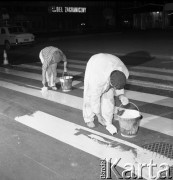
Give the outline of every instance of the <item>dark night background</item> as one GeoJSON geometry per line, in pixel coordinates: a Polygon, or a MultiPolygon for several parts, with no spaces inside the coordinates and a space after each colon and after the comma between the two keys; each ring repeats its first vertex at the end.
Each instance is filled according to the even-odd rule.
{"type": "Polygon", "coordinates": [[[32,32],[38,36],[47,35],[65,34],[82,34],[94,32],[111,32],[127,30],[129,31],[134,30],[159,30],[172,29],[173,25],[173,1],[169,0],[126,0],[104,1],[87,1],[81,0],[83,1],[0,1],[0,7],[1,20],[5,19],[18,25],[24,26],[26,30],[32,32]],[[65,7],[69,7],[78,8],[80,7],[85,8],[85,12],[65,12],[65,7]],[[8,18],[3,15],[9,14],[8,18]]]}

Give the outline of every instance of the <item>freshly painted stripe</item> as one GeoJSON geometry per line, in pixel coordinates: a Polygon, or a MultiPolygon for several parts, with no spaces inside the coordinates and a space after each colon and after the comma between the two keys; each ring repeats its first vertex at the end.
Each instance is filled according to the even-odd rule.
{"type": "MultiPolygon", "coordinates": [[[[130,99],[131,99],[144,102],[148,103],[152,103],[153,104],[165,106],[169,107],[173,107],[173,98],[168,97],[164,96],[158,95],[147,93],[135,91],[127,90],[125,90],[126,96],[130,99]]],[[[79,87],[79,89],[84,89],[84,86],[80,86],[82,87],[79,87]]]]}
{"type": "MultiPolygon", "coordinates": [[[[102,159],[112,159],[112,162],[117,163],[117,166],[122,167],[120,168],[126,169],[127,163],[133,165],[135,170],[134,174],[138,175],[138,168],[139,164],[146,164],[150,163],[151,159],[159,166],[158,168],[154,168],[153,173],[155,175],[158,171],[162,163],[166,163],[171,167],[173,164],[173,160],[169,159],[164,156],[159,156],[159,154],[151,152],[131,143],[117,138],[112,136],[106,135],[97,131],[92,130],[88,128],[69,122],[59,118],[40,111],[37,111],[31,115],[25,115],[20,117],[16,117],[15,120],[38,131],[43,133],[60,141],[61,141],[90,154],[102,159]],[[124,148],[128,146],[128,150],[124,148]],[[112,143],[117,144],[112,146],[112,143]],[[93,148],[87,148],[91,146],[93,148]]],[[[142,169],[142,177],[148,179],[149,179],[148,167],[142,169]]]]}
{"type": "MultiPolygon", "coordinates": [[[[154,82],[146,81],[139,80],[133,79],[128,79],[127,82],[127,84],[132,85],[138,86],[142,87],[153,88],[161,90],[173,91],[173,86],[168,84],[163,84],[154,82]]],[[[80,89],[82,89],[85,87],[81,86],[80,89]]]]}
{"type": "Polygon", "coordinates": [[[125,90],[126,96],[130,99],[131,99],[144,102],[148,103],[152,103],[153,104],[165,106],[169,107],[173,107],[173,98],[170,98],[165,96],[155,95],[147,93],[139,92],[137,91],[125,90]]]}
{"type": "MultiPolygon", "coordinates": [[[[144,101],[142,102],[152,103],[160,105],[165,105],[171,107],[173,107],[173,99],[163,96],[155,95],[147,93],[143,93],[135,91],[126,90],[128,98],[134,99],[138,101],[144,101]]],[[[24,72],[21,72],[13,69],[9,69],[0,67],[0,72],[6,73],[7,74],[14,75],[18,76],[32,79],[41,81],[41,76],[40,74],[24,72]]],[[[81,81],[77,81],[75,79],[72,83],[73,86],[75,86],[82,82],[81,81]]],[[[83,89],[83,86],[81,86],[80,89],[83,89]]],[[[149,85],[149,82],[148,83],[149,85]]]]}
{"type": "MultiPolygon", "coordinates": [[[[22,71],[22,72],[17,70],[4,68],[0,67],[0,72],[7,74],[18,76],[19,76],[20,79],[20,77],[29,78],[34,80],[38,80],[41,81],[42,77],[41,74],[33,73],[26,72],[22,71]]],[[[74,86],[82,82],[80,81],[73,80],[72,85],[74,86]]]]}
{"type": "MultiPolygon", "coordinates": [[[[23,64],[14,66],[15,67],[27,68],[30,69],[41,70],[42,68],[38,66],[36,66],[29,64],[23,64]]],[[[82,72],[79,71],[75,71],[69,70],[68,72],[72,75],[79,75],[83,72],[81,71],[82,72]]],[[[62,69],[58,69],[57,72],[62,73],[63,73],[63,70],[62,69]]]]}
{"type": "MultiPolygon", "coordinates": [[[[146,87],[150,87],[151,89],[151,87],[165,90],[171,90],[172,92],[173,88],[171,85],[161,84],[163,83],[161,83],[145,81],[133,79],[128,79],[128,83],[130,84],[139,85],[146,87]]],[[[157,74],[147,73],[138,72],[130,71],[130,75],[134,75],[140,77],[149,77],[149,78],[162,80],[169,81],[173,81],[173,80],[172,76],[162,75],[157,74]]],[[[20,67],[33,69],[37,69],[40,70],[41,68],[42,67],[35,66],[33,65],[23,64],[18,66],[20,67]]],[[[69,73],[72,75],[78,75],[82,73],[83,72],[75,71],[70,71],[69,69],[69,73]]],[[[74,65],[68,65],[75,68],[79,68],[78,66],[74,65]]],[[[62,69],[58,69],[59,72],[63,73],[63,70],[62,69]]],[[[85,68],[84,66],[83,69],[85,68]]]]}
{"type": "Polygon", "coordinates": [[[135,67],[130,67],[130,69],[138,69],[147,70],[145,71],[149,70],[159,72],[169,73],[173,74],[173,70],[169,69],[159,68],[152,67],[142,66],[133,66],[135,67]]]}
{"type": "MultiPolygon", "coordinates": [[[[128,70],[132,70],[132,71],[136,69],[149,71],[153,71],[161,73],[161,72],[164,73],[168,73],[173,74],[173,70],[169,69],[159,68],[152,67],[142,66],[128,66],[128,65],[126,66],[130,69],[128,70]]],[[[69,58],[69,62],[72,62],[81,64],[86,65],[87,61],[76,60],[70,59],[69,58]]]]}
{"type": "MultiPolygon", "coordinates": [[[[81,97],[78,97],[64,93],[57,92],[53,91],[44,92],[43,94],[38,90],[20,86],[10,83],[2,81],[0,81],[0,86],[23,93],[38,97],[47,99],[48,100],[65,105],[71,107],[81,110],[82,110],[83,100],[81,97]]],[[[142,113],[143,117],[144,117],[142,121],[141,126],[146,128],[149,129],[163,133],[167,135],[173,136],[173,122],[171,119],[146,113],[142,113]],[[153,122],[157,123],[153,126],[153,122]],[[164,123],[164,127],[163,125],[164,123]]]]}
{"type": "MultiPolygon", "coordinates": [[[[128,96],[129,93],[129,98],[131,98],[139,101],[143,101],[149,103],[154,103],[160,105],[164,105],[165,103],[165,101],[169,103],[165,105],[173,108],[173,102],[172,98],[168,98],[164,97],[166,96],[152,95],[154,94],[143,93],[135,91],[126,90],[128,96]],[[165,100],[164,100],[165,98],[167,99],[165,100]],[[169,101],[167,100],[169,99],[169,101]],[[161,100],[163,101],[160,101],[161,100]]],[[[7,73],[5,74],[10,74],[18,76],[32,79],[36,80],[40,80],[41,82],[41,73],[40,75],[36,73],[31,73],[18,71],[13,69],[9,69],[0,67],[0,72],[7,73]]],[[[74,80],[72,85],[74,86],[79,84],[82,81],[78,81],[74,80]]],[[[151,82],[147,82],[145,85],[147,84],[150,87],[151,82]]],[[[139,83],[141,87],[144,83],[139,83]]],[[[79,88],[82,89],[83,89],[83,86],[79,88]]],[[[128,84],[129,82],[131,80],[128,80],[128,84]]],[[[163,88],[165,91],[165,86],[163,88]]],[[[134,85],[134,80],[133,83],[134,85]]],[[[161,86],[160,84],[159,87],[161,86]]]]}
{"type": "Polygon", "coordinates": [[[155,74],[151,73],[138,72],[132,71],[130,69],[130,75],[138,76],[143,77],[148,77],[149,78],[162,80],[169,81],[173,81],[173,80],[172,76],[164,75],[155,74]]]}
{"type": "Polygon", "coordinates": [[[157,83],[144,81],[132,79],[128,79],[127,84],[139,86],[143,87],[154,88],[162,90],[166,90],[173,91],[173,86],[171,85],[169,85],[157,83]]]}
{"type": "Polygon", "coordinates": [[[14,75],[21,77],[30,78],[30,79],[39,80],[41,81],[41,75],[40,75],[36,73],[32,73],[21,71],[23,72],[13,69],[4,68],[0,67],[0,72],[7,74],[14,75]]]}
{"type": "MultiPolygon", "coordinates": [[[[165,73],[169,73],[173,74],[173,70],[169,69],[159,68],[152,67],[142,66],[128,66],[127,64],[127,66],[130,70],[135,69],[140,69],[148,71],[148,70],[153,71],[160,72],[158,73],[162,72],[165,73]]],[[[69,58],[69,62],[72,62],[80,64],[86,65],[87,61],[78,60],[70,59],[69,58]]],[[[36,63],[41,65],[41,63],[39,62],[36,63]]]]}

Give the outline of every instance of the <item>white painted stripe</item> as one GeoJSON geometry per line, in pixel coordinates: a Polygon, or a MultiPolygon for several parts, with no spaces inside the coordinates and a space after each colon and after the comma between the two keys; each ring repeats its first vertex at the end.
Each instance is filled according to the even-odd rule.
{"type": "Polygon", "coordinates": [[[130,76],[131,75],[142,77],[148,77],[149,78],[162,80],[169,81],[173,81],[173,80],[172,76],[164,75],[150,73],[146,72],[148,73],[140,72],[130,71],[132,70],[128,71],[130,72],[130,76]]]}
{"type": "MultiPolygon", "coordinates": [[[[147,73],[141,72],[137,72],[130,70],[130,75],[132,75],[140,77],[147,77],[149,78],[162,80],[169,81],[173,81],[173,80],[172,76],[164,75],[157,74],[147,73]]],[[[41,67],[27,64],[20,64],[22,65],[17,65],[20,67],[32,69],[36,69],[41,70],[41,67]]],[[[84,70],[85,68],[85,66],[81,65],[77,65],[69,64],[68,66],[70,67],[82,69],[84,70]]],[[[70,71],[69,69],[69,73],[72,75],[78,75],[82,73],[82,71],[70,71]]],[[[148,85],[152,87],[155,85],[158,89],[159,88],[161,83],[155,83],[151,82],[153,83],[147,82],[151,84],[148,85]]],[[[63,73],[63,70],[62,69],[58,69],[58,72],[63,73]]],[[[138,80],[139,82],[143,82],[142,80],[138,80]]],[[[147,84],[145,83],[141,83],[142,85],[147,84]]],[[[132,82],[134,80],[127,80],[132,82]]],[[[61,63],[59,66],[63,66],[61,63]]],[[[164,87],[166,86],[165,84],[164,87]]],[[[172,87],[171,89],[173,89],[172,87]]]]}
{"type": "MultiPolygon", "coordinates": [[[[127,65],[128,69],[131,70],[136,69],[140,69],[148,71],[153,71],[158,72],[161,73],[159,72],[165,73],[169,73],[173,74],[173,70],[169,69],[161,68],[150,67],[144,66],[135,66],[127,65]]],[[[78,60],[70,59],[69,58],[69,62],[72,62],[84,65],[86,65],[87,61],[78,60]]],[[[36,63],[41,65],[41,63],[39,62],[36,63]]]]}
{"type": "MultiPolygon", "coordinates": [[[[20,117],[16,117],[15,120],[38,131],[43,133],[60,141],[61,141],[90,154],[102,159],[109,159],[111,158],[114,163],[118,162],[117,166],[126,169],[127,163],[133,165],[135,170],[135,174],[138,175],[138,164],[146,164],[150,163],[151,159],[159,166],[159,168],[153,168],[153,174],[156,174],[158,171],[162,163],[166,163],[171,167],[173,164],[173,160],[167,158],[163,156],[160,156],[157,154],[147,150],[145,150],[138,146],[123,140],[110,136],[104,134],[84,127],[64,120],[48,114],[40,111],[37,111],[31,115],[25,115],[20,117]],[[128,150],[125,149],[123,145],[129,146],[128,150]],[[87,132],[86,133],[82,133],[81,129],[82,130],[87,132]],[[114,143],[114,146],[111,144],[114,143]]],[[[149,179],[148,172],[148,167],[142,169],[142,174],[143,178],[149,179]]]]}
{"type": "MultiPolygon", "coordinates": [[[[159,105],[170,107],[173,107],[173,98],[168,97],[164,96],[158,95],[147,93],[139,92],[137,91],[125,90],[126,96],[130,99],[136,100],[137,101],[141,101],[146,103],[150,103],[154,104],[159,105]]],[[[82,87],[79,87],[79,89],[84,89],[84,86],[80,86],[82,87]]]]}
{"type": "MultiPolygon", "coordinates": [[[[33,70],[31,69],[37,70],[41,70],[43,69],[39,66],[36,66],[28,64],[21,64],[19,65],[12,65],[15,67],[25,68],[29,69],[33,70]]],[[[81,71],[82,72],[79,71],[73,71],[70,70],[68,71],[71,75],[76,76],[74,75],[79,75],[83,72],[81,71]]],[[[63,69],[59,69],[58,67],[57,72],[59,73],[63,73],[63,69]]]]}
{"type": "Polygon", "coordinates": [[[169,69],[159,68],[152,67],[140,66],[135,66],[131,67],[133,66],[128,66],[130,70],[131,69],[139,69],[149,71],[150,70],[151,71],[155,71],[161,73],[159,72],[165,73],[169,73],[173,74],[173,70],[169,69]]]}
{"type": "Polygon", "coordinates": [[[41,75],[40,75],[36,73],[32,73],[21,71],[20,71],[13,69],[4,68],[0,67],[0,72],[7,74],[14,75],[21,77],[28,78],[41,81],[41,75]]]}
{"type": "MultiPolygon", "coordinates": [[[[138,101],[142,101],[147,103],[151,103],[155,104],[162,105],[170,107],[173,107],[173,98],[169,98],[164,96],[156,95],[147,93],[143,93],[136,91],[134,91],[126,90],[127,96],[131,99],[137,100],[138,101]]],[[[0,67],[0,72],[4,73],[18,76],[32,79],[41,81],[41,75],[36,73],[31,73],[22,71],[22,72],[12,69],[4,68],[0,67]]],[[[72,83],[73,86],[78,85],[80,83],[84,84],[83,83],[83,82],[74,80],[72,83]]],[[[82,89],[83,89],[83,86],[79,88],[82,89]]]]}
{"type": "MultiPolygon", "coordinates": [[[[48,100],[68,106],[74,108],[81,110],[82,110],[83,100],[82,98],[74,96],[64,93],[57,92],[53,91],[49,91],[43,94],[43,97],[39,90],[32,89],[20,86],[10,83],[2,81],[0,81],[0,86],[3,87],[20,92],[34,96],[47,99],[48,100]]],[[[149,129],[163,133],[168,135],[173,136],[173,120],[166,118],[146,113],[142,113],[143,117],[144,117],[142,120],[141,126],[146,128],[149,129]],[[157,122],[156,121],[158,122],[153,126],[153,122],[157,122]],[[149,120],[150,118],[150,122],[149,120]],[[164,127],[163,125],[164,123],[164,127]]]]}
{"type": "MultiPolygon", "coordinates": [[[[32,73],[21,71],[16,70],[12,69],[4,68],[0,67],[0,72],[7,74],[19,76],[20,79],[20,77],[29,78],[34,80],[38,80],[41,81],[42,77],[42,75],[41,74],[33,73],[32,73]]],[[[80,81],[73,80],[72,82],[72,86],[74,86],[82,82],[80,81]]],[[[57,78],[57,83],[61,83],[59,81],[59,78],[57,78]]]]}
{"type": "MultiPolygon", "coordinates": [[[[173,91],[173,85],[157,83],[152,82],[148,81],[144,81],[132,79],[128,79],[127,82],[127,84],[134,85],[138,86],[143,87],[153,88],[161,90],[166,90],[173,91]]],[[[81,85],[80,89],[84,89],[83,85],[82,87],[81,85]]]]}
{"type": "MultiPolygon", "coordinates": [[[[76,64],[71,64],[69,62],[68,67],[72,67],[72,68],[85,69],[86,66],[85,65],[76,65],[76,64]]],[[[34,66],[34,64],[21,64],[21,65],[19,65],[19,66],[21,66],[21,67],[32,68],[34,66]]],[[[40,66],[37,66],[35,67],[37,69],[38,68],[38,69],[41,69],[41,63],[36,63],[36,64],[39,64],[40,66]]],[[[64,65],[63,64],[58,64],[58,66],[63,67],[64,65]]],[[[17,65],[18,66],[18,65],[17,65]]]]}
{"type": "Polygon", "coordinates": [[[138,92],[138,91],[125,90],[126,94],[126,96],[130,99],[131,99],[144,102],[148,103],[152,103],[157,105],[161,105],[169,107],[173,107],[173,98],[168,97],[164,96],[151,94],[147,93],[138,92]]]}
{"type": "Polygon", "coordinates": [[[127,84],[128,84],[144,87],[153,88],[162,90],[166,90],[173,91],[173,86],[168,84],[167,85],[165,84],[157,83],[146,81],[137,80],[133,79],[128,79],[127,84]]]}
{"type": "MultiPolygon", "coordinates": [[[[81,109],[82,105],[82,98],[80,98],[64,93],[62,93],[54,91],[49,90],[49,91],[42,94],[41,89],[39,90],[29,88],[22,86],[21,86],[11,83],[3,81],[0,80],[0,86],[3,87],[20,92],[26,94],[41,98],[44,98],[53,102],[59,103],[65,105],[79,109],[81,109]]],[[[39,87],[34,87],[37,88],[39,87]]]]}
{"type": "MultiPolygon", "coordinates": [[[[143,93],[135,91],[126,90],[127,96],[131,99],[137,100],[138,101],[142,101],[147,103],[151,103],[155,104],[162,105],[170,107],[173,107],[173,98],[169,98],[164,96],[150,94],[148,93],[143,93]]],[[[18,76],[32,79],[41,81],[41,75],[34,73],[22,72],[12,69],[8,69],[0,67],[0,72],[2,72],[4,73],[18,76]]],[[[72,82],[73,87],[74,86],[77,85],[82,82],[80,81],[76,81],[76,80],[72,82]]],[[[79,88],[82,89],[83,89],[83,86],[79,88]]],[[[83,82],[82,83],[83,85],[83,82]]]]}
{"type": "MultiPolygon", "coordinates": [[[[173,74],[173,70],[169,69],[161,68],[150,67],[144,66],[131,66],[127,65],[128,69],[133,71],[133,69],[139,69],[147,71],[152,71],[159,72],[160,74],[160,72],[164,73],[168,73],[173,74]]],[[[86,65],[87,61],[75,60],[69,59],[69,62],[72,62],[81,64],[86,65]]]]}

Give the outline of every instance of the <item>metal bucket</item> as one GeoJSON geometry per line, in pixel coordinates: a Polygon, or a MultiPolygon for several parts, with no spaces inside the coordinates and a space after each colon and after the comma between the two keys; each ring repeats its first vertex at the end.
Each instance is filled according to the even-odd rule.
{"type": "Polygon", "coordinates": [[[122,108],[122,110],[120,110],[121,106],[118,108],[118,112],[117,114],[119,122],[120,130],[122,136],[125,137],[131,138],[136,136],[139,128],[139,125],[140,121],[143,117],[140,113],[138,107],[134,104],[130,102],[130,103],[134,105],[137,112],[138,110],[139,114],[137,117],[131,118],[123,118],[122,115],[126,110],[125,108],[122,108]]]}
{"type": "Polygon", "coordinates": [[[59,77],[61,78],[59,79],[61,84],[61,87],[63,92],[67,92],[72,90],[72,84],[73,76],[68,75],[66,76],[59,77]]]}

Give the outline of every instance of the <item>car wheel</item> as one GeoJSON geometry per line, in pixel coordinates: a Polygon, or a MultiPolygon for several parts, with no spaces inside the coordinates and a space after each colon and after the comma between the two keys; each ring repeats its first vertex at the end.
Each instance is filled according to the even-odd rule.
{"type": "Polygon", "coordinates": [[[10,47],[10,42],[9,41],[5,41],[5,44],[4,45],[6,50],[10,50],[11,46],[10,47]]]}

